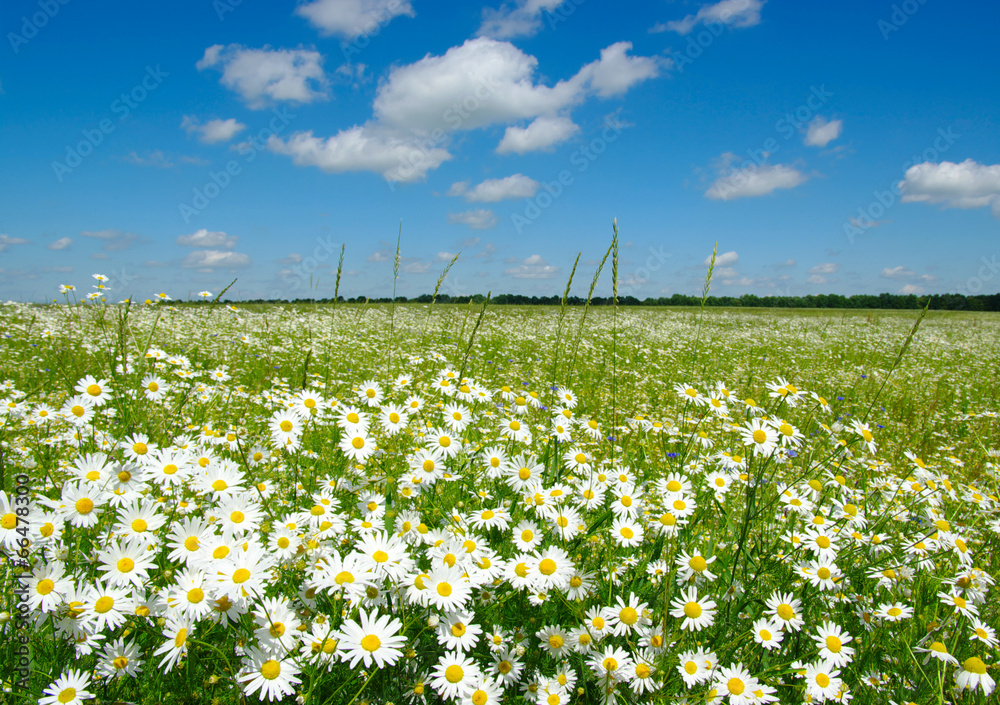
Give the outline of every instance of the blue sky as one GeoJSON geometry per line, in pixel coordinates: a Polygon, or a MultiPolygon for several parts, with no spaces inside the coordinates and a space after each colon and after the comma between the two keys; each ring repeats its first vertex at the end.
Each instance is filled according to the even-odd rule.
{"type": "Polygon", "coordinates": [[[617,217],[621,234],[621,292],[640,297],[699,292],[714,242],[720,248],[713,294],[993,293],[1000,290],[1000,142],[995,35],[1000,6],[973,2],[848,0],[838,3],[744,0],[613,3],[596,0],[524,0],[448,3],[417,0],[199,1],[88,4],[79,0],[11,0],[0,8],[0,299],[47,301],[64,282],[89,291],[93,272],[109,275],[113,299],[157,293],[183,298],[239,280],[230,292],[235,298],[332,296],[339,248],[346,244],[342,296],[391,293],[394,246],[402,220],[400,295],[428,293],[448,260],[461,251],[443,292],[561,294],[577,252],[583,252],[574,292],[584,294],[617,217]]]}

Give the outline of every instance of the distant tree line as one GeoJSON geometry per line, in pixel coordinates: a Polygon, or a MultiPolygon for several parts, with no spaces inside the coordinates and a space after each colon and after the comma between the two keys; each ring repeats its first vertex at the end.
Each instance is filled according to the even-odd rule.
{"type": "MultiPolygon", "coordinates": [[[[761,296],[746,294],[738,297],[724,296],[709,296],[704,305],[712,307],[777,308],[868,309],[921,309],[930,298],[930,310],[979,311],[1000,312],[1000,294],[965,296],[961,294],[937,294],[925,296],[882,293],[878,294],[859,294],[848,296],[836,294],[824,294],[801,296],[761,296]]],[[[701,297],[674,293],[671,297],[646,298],[641,300],[633,296],[620,296],[617,303],[622,306],[701,306],[701,297]]],[[[560,305],[561,296],[531,296],[516,294],[501,294],[491,299],[491,305],[560,305]]],[[[455,296],[440,293],[435,300],[443,304],[481,304],[487,298],[483,295],[455,296]]],[[[291,301],[255,299],[242,303],[333,303],[333,298],[308,298],[291,301]]],[[[390,303],[392,298],[339,297],[339,301],[345,303],[390,303]]],[[[396,303],[411,303],[430,304],[433,298],[429,293],[414,298],[396,297],[396,303]]],[[[591,306],[607,306],[612,304],[612,297],[593,297],[591,306]]],[[[567,305],[582,306],[587,302],[584,298],[572,296],[567,299],[567,305]]]]}

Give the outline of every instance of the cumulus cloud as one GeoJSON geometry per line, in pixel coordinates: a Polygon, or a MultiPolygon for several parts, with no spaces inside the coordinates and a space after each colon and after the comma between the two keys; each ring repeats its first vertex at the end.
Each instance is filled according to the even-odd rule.
{"type": "Polygon", "coordinates": [[[55,251],[59,251],[68,249],[71,245],[73,241],[70,237],[63,237],[47,245],[47,249],[55,251]]]}
{"type": "Polygon", "coordinates": [[[690,14],[680,20],[672,21],[662,25],[657,25],[653,31],[661,31],[668,30],[683,35],[687,35],[696,27],[701,24],[721,24],[737,28],[743,28],[755,26],[761,22],[761,10],[764,4],[764,0],[723,0],[718,3],[702,6],[696,14],[690,14]]]}
{"type": "Polygon", "coordinates": [[[245,124],[239,122],[234,118],[224,119],[213,119],[203,123],[191,116],[184,116],[180,127],[188,133],[196,135],[200,141],[209,144],[229,141],[237,134],[246,128],[245,124]]]}
{"type": "Polygon", "coordinates": [[[581,102],[589,95],[595,94],[604,97],[620,94],[636,83],[657,75],[659,64],[656,58],[627,56],[632,43],[620,42],[602,50],[600,59],[582,67],[577,74],[550,87],[534,81],[538,60],[509,43],[481,37],[451,48],[443,56],[428,56],[412,64],[394,69],[380,89],[374,103],[374,112],[379,121],[386,125],[426,130],[442,129],[469,130],[500,122],[513,122],[545,115],[551,116],[581,102]]]}
{"type": "Polygon", "coordinates": [[[397,16],[406,15],[412,17],[416,15],[409,0],[313,0],[297,7],[295,12],[306,19],[324,35],[337,35],[349,40],[362,35],[372,35],[397,16]]]}
{"type": "MultiPolygon", "coordinates": [[[[725,165],[718,177],[706,192],[705,196],[714,200],[730,200],[747,197],[756,197],[768,195],[779,189],[789,189],[797,187],[809,178],[793,166],[780,164],[772,165],[768,164],[756,165],[752,163],[742,168],[731,168],[725,165]]],[[[727,153],[721,156],[723,163],[727,165],[735,159],[735,155],[727,153]]]]}
{"type": "Polygon", "coordinates": [[[318,51],[303,49],[254,49],[235,44],[225,45],[214,45],[206,49],[203,57],[196,65],[198,71],[213,67],[222,71],[221,84],[239,94],[251,109],[261,109],[276,101],[289,101],[301,103],[310,103],[325,98],[328,83],[322,67],[323,57],[318,51]]]}
{"type": "Polygon", "coordinates": [[[911,284],[907,284],[901,288],[899,293],[905,295],[914,294],[919,295],[925,293],[925,289],[919,285],[911,284]]]}
{"type": "Polygon", "coordinates": [[[463,224],[474,229],[485,229],[494,227],[498,221],[497,217],[493,211],[488,209],[477,209],[455,213],[449,213],[447,217],[449,222],[455,224],[463,224]]]}
{"type": "Polygon", "coordinates": [[[431,264],[430,262],[413,261],[405,264],[402,266],[402,270],[407,273],[420,274],[426,273],[430,270],[431,264]]]}
{"type": "Polygon", "coordinates": [[[81,231],[81,236],[105,241],[101,249],[107,251],[119,251],[127,249],[139,238],[137,234],[116,229],[108,229],[99,231],[81,231]]]}
{"type": "Polygon", "coordinates": [[[808,273],[814,275],[822,275],[835,273],[840,269],[840,264],[827,262],[816,265],[808,270],[808,273]]]}
{"type": "Polygon", "coordinates": [[[602,50],[600,59],[583,67],[575,78],[589,86],[600,98],[608,98],[623,94],[636,83],[658,76],[661,65],[670,65],[663,60],[653,57],[633,57],[628,55],[628,51],[632,49],[632,43],[623,41],[614,44],[602,50]]]}
{"type": "Polygon", "coordinates": [[[207,270],[220,268],[227,269],[243,268],[250,265],[250,259],[248,255],[236,252],[217,250],[196,250],[191,252],[182,260],[181,265],[186,268],[203,269],[207,270]]]}
{"type": "Polygon", "coordinates": [[[533,151],[550,149],[554,146],[567,140],[577,133],[580,128],[570,119],[566,117],[538,117],[524,128],[511,126],[506,129],[504,136],[495,151],[500,154],[507,154],[511,153],[522,154],[533,151]]]}
{"type": "Polygon", "coordinates": [[[22,238],[13,237],[6,234],[0,234],[0,252],[5,251],[10,245],[28,244],[29,240],[22,238]]]}
{"type": "Polygon", "coordinates": [[[516,174],[500,179],[487,179],[471,189],[467,190],[466,182],[456,182],[449,191],[449,195],[462,195],[468,202],[496,202],[507,199],[528,198],[534,196],[540,186],[539,182],[522,174],[516,174]]]}
{"type": "MultiPolygon", "coordinates": [[[[738,253],[735,251],[729,251],[716,256],[715,265],[717,267],[724,267],[734,265],[738,263],[739,259],[738,253]]],[[[703,266],[708,266],[711,262],[711,255],[702,262],[703,266]]]]}
{"type": "Polygon", "coordinates": [[[547,279],[555,277],[558,273],[560,268],[547,264],[543,258],[538,254],[534,254],[515,265],[504,270],[504,274],[511,277],[519,279],[547,279]]]}
{"type": "Polygon", "coordinates": [[[484,8],[482,25],[477,33],[481,36],[485,36],[497,39],[509,39],[534,35],[543,27],[542,16],[543,11],[552,12],[562,4],[565,0],[518,0],[512,4],[505,3],[499,8],[484,8]]]}
{"type": "Polygon", "coordinates": [[[1000,217],[1000,164],[986,166],[968,158],[963,163],[944,162],[938,163],[926,162],[912,166],[907,170],[899,187],[904,202],[921,202],[965,209],[991,206],[994,216],[1000,217]]]}
{"type": "Polygon", "coordinates": [[[273,152],[290,156],[297,166],[315,166],[328,173],[339,173],[351,171],[370,171],[381,174],[387,181],[408,182],[422,180],[428,172],[453,157],[446,149],[428,143],[416,136],[375,126],[356,126],[325,139],[314,136],[312,131],[296,133],[286,141],[272,135],[266,145],[273,152]]]}
{"type": "MultiPolygon", "coordinates": [[[[312,132],[299,132],[286,139],[272,137],[267,144],[272,151],[291,156],[297,165],[317,166],[329,172],[372,171],[391,181],[417,181],[452,157],[447,147],[453,132],[471,130],[498,123],[512,123],[544,117],[551,120],[590,97],[605,98],[621,94],[634,84],[657,75],[663,62],[655,58],[628,56],[631,45],[625,41],[602,50],[601,58],[581,68],[574,76],[550,86],[536,82],[537,59],[508,43],[479,36],[436,56],[428,55],[414,63],[393,68],[377,90],[371,121],[343,130],[329,138],[316,137],[312,132]]],[[[542,123],[525,129],[533,139],[520,142],[544,143],[542,127],[568,129],[566,122],[542,123]]],[[[519,138],[513,136],[508,144],[513,147],[519,138]]]]}
{"type": "Polygon", "coordinates": [[[180,245],[191,247],[233,249],[237,243],[239,236],[228,236],[224,231],[209,231],[206,229],[200,229],[195,232],[188,235],[179,236],[175,242],[180,245]]]}
{"type": "Polygon", "coordinates": [[[838,138],[842,132],[843,124],[842,120],[827,121],[823,116],[816,116],[808,125],[807,131],[804,142],[807,146],[813,146],[822,148],[827,146],[830,142],[838,138]]]}
{"type": "Polygon", "coordinates": [[[884,278],[895,279],[908,279],[916,276],[915,272],[903,266],[899,266],[891,268],[887,267],[882,269],[879,276],[884,278]]]}

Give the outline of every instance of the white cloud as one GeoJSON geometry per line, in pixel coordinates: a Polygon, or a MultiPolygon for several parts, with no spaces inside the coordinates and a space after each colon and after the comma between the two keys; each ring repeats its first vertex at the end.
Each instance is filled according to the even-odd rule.
{"type": "Polygon", "coordinates": [[[570,119],[566,117],[543,117],[537,118],[524,128],[513,126],[508,127],[502,140],[496,149],[496,153],[503,154],[513,153],[524,154],[528,152],[548,149],[567,140],[578,132],[580,128],[570,119]]]}
{"type": "Polygon", "coordinates": [[[196,134],[199,140],[205,143],[210,144],[229,141],[237,134],[246,128],[245,124],[239,122],[234,118],[224,119],[214,119],[202,124],[197,119],[190,116],[184,116],[180,127],[190,134],[196,134]]]}
{"type": "Polygon", "coordinates": [[[223,268],[229,269],[242,268],[250,265],[250,259],[248,255],[238,252],[215,250],[197,250],[189,253],[180,264],[186,268],[208,269],[223,268]]]}
{"type": "Polygon", "coordinates": [[[431,266],[431,262],[425,262],[415,261],[403,265],[402,270],[407,273],[422,274],[428,272],[431,266]]]}
{"type": "Polygon", "coordinates": [[[807,282],[811,284],[826,284],[830,281],[824,275],[815,274],[807,278],[807,282]]]}
{"type": "Polygon", "coordinates": [[[843,126],[843,120],[838,120],[828,121],[822,116],[817,116],[809,123],[804,142],[807,146],[825,147],[832,141],[838,138],[841,134],[843,126]]]}
{"type": "Polygon", "coordinates": [[[1000,218],[1000,164],[992,165],[979,164],[970,158],[961,163],[945,162],[938,163],[926,162],[912,166],[906,171],[904,180],[898,184],[905,202],[923,202],[965,209],[992,206],[994,215],[1000,218]]]}
{"type": "Polygon", "coordinates": [[[494,227],[498,221],[497,217],[493,211],[488,209],[476,209],[457,213],[449,213],[447,217],[449,222],[455,224],[463,224],[474,229],[485,229],[494,227]]]}
{"type": "Polygon", "coordinates": [[[519,279],[547,279],[555,277],[559,273],[559,268],[548,264],[545,261],[540,255],[534,254],[525,259],[518,265],[504,269],[504,274],[511,277],[519,279]]]}
{"type": "MultiPolygon", "coordinates": [[[[770,194],[779,189],[789,189],[797,187],[806,181],[808,177],[790,165],[777,164],[775,165],[763,164],[759,166],[751,164],[743,168],[726,168],[705,193],[706,197],[716,200],[729,200],[746,197],[757,197],[770,194]]],[[[732,155],[723,155],[723,161],[727,162],[732,155]]]]}
{"type": "Polygon", "coordinates": [[[70,237],[63,237],[47,245],[47,249],[57,251],[65,250],[69,248],[73,241],[70,237]]]}
{"type": "Polygon", "coordinates": [[[534,196],[540,186],[539,182],[522,174],[516,174],[500,179],[489,179],[482,182],[470,190],[465,190],[464,182],[459,182],[453,185],[449,192],[461,193],[468,202],[496,202],[506,199],[529,198],[534,196]]]}
{"type": "Polygon", "coordinates": [[[204,56],[195,66],[201,71],[212,66],[222,71],[222,85],[240,94],[251,109],[265,108],[271,101],[291,101],[301,103],[309,103],[326,97],[327,80],[322,69],[323,56],[317,51],[304,49],[251,49],[235,44],[226,46],[215,45],[206,49],[204,56]]]}
{"type": "Polygon", "coordinates": [[[562,4],[564,0],[518,0],[512,5],[505,2],[499,9],[489,8],[483,8],[483,22],[478,32],[479,36],[485,36],[497,39],[509,39],[517,37],[535,35],[542,27],[542,11],[552,12],[562,4]]]}
{"type": "Polygon", "coordinates": [[[295,253],[290,253],[287,257],[275,259],[275,263],[280,264],[297,264],[302,262],[303,258],[301,254],[295,253]]]}
{"type": "MultiPolygon", "coordinates": [[[[631,46],[627,41],[604,49],[600,59],[587,65],[571,78],[547,87],[534,81],[538,60],[506,42],[480,37],[448,50],[441,56],[429,55],[409,65],[395,67],[380,85],[373,103],[373,118],[364,124],[345,129],[330,138],[318,138],[311,132],[299,132],[286,139],[272,137],[267,144],[272,151],[292,156],[295,164],[317,166],[329,172],[372,171],[391,181],[415,182],[452,157],[447,148],[452,132],[470,130],[497,123],[510,123],[541,117],[552,118],[591,96],[606,97],[620,94],[636,83],[658,74],[660,59],[626,56],[631,46]]],[[[219,61],[207,51],[207,61],[219,61]]]]}
{"type": "Polygon", "coordinates": [[[434,261],[438,263],[444,263],[449,262],[455,257],[457,253],[450,252],[446,251],[441,251],[435,256],[434,261]]]}
{"type": "Polygon", "coordinates": [[[391,259],[389,251],[385,250],[380,250],[375,252],[367,258],[367,261],[372,262],[385,262],[391,259]]]}
{"type": "Polygon", "coordinates": [[[228,236],[225,232],[219,231],[209,231],[206,229],[200,229],[195,232],[188,235],[179,236],[175,242],[179,245],[191,247],[212,248],[216,248],[221,247],[227,249],[231,249],[235,247],[239,238],[236,236],[228,236]]]}
{"type": "Polygon", "coordinates": [[[835,273],[840,269],[840,265],[836,263],[831,263],[821,263],[809,269],[807,273],[814,275],[822,275],[835,273]]]}
{"type": "Polygon", "coordinates": [[[128,248],[138,239],[138,235],[134,233],[112,229],[107,229],[100,231],[83,231],[79,234],[84,237],[102,240],[106,243],[102,246],[102,250],[109,251],[120,251],[128,248]]]}
{"type": "MultiPolygon", "coordinates": [[[[716,256],[715,265],[717,267],[721,267],[730,266],[738,263],[739,259],[738,253],[735,251],[729,251],[716,256]]],[[[708,266],[711,261],[711,255],[702,262],[703,266],[708,266]]]]}
{"type": "Polygon", "coordinates": [[[387,181],[408,182],[422,180],[427,173],[453,157],[445,148],[429,145],[415,136],[374,126],[367,125],[352,127],[326,139],[315,137],[311,131],[297,133],[285,141],[273,135],[266,144],[272,152],[291,156],[297,166],[315,166],[328,173],[339,173],[351,171],[369,171],[381,174],[387,181]]]}
{"type": "Polygon", "coordinates": [[[600,59],[583,67],[575,78],[587,82],[592,90],[601,98],[608,98],[625,93],[629,88],[637,83],[658,76],[661,65],[668,66],[667,60],[663,60],[653,57],[629,57],[628,52],[632,47],[632,43],[623,41],[614,44],[602,50],[600,59]]]}
{"type": "Polygon", "coordinates": [[[781,268],[784,267],[792,267],[797,264],[796,260],[790,258],[783,262],[776,263],[775,267],[781,268]]]}
{"type": "Polygon", "coordinates": [[[121,159],[122,161],[141,166],[150,166],[158,168],[169,168],[175,165],[161,150],[156,150],[149,152],[147,156],[143,157],[134,150],[121,159]]]}
{"type": "Polygon", "coordinates": [[[397,16],[406,15],[412,17],[416,15],[408,0],[312,0],[296,8],[295,13],[305,18],[325,35],[335,34],[349,40],[362,35],[372,35],[377,33],[381,27],[397,16]]]}
{"type": "Polygon", "coordinates": [[[5,251],[10,245],[28,244],[29,240],[22,238],[13,237],[6,234],[0,234],[0,252],[5,251]]]}
{"type": "Polygon", "coordinates": [[[395,68],[380,88],[374,103],[375,116],[382,124],[416,130],[469,130],[499,122],[513,122],[544,115],[551,116],[581,102],[590,94],[606,97],[619,94],[638,82],[657,75],[659,63],[653,58],[626,56],[631,44],[624,41],[602,50],[600,59],[585,66],[573,77],[550,86],[534,83],[537,60],[509,43],[481,37],[451,48],[443,56],[428,56],[412,64],[395,68]]]}
{"type": "Polygon", "coordinates": [[[879,276],[883,278],[896,279],[908,279],[917,276],[915,272],[903,266],[898,266],[892,268],[884,267],[879,276]]]}
{"type": "Polygon", "coordinates": [[[905,295],[914,294],[919,295],[925,293],[925,289],[917,285],[911,284],[907,284],[901,288],[899,293],[905,295]]]}
{"type": "Polygon", "coordinates": [[[722,0],[721,2],[701,7],[697,14],[688,15],[683,19],[666,23],[665,28],[683,35],[689,34],[698,24],[722,24],[739,28],[751,27],[760,23],[761,19],[760,12],[764,4],[764,0],[722,0]]]}

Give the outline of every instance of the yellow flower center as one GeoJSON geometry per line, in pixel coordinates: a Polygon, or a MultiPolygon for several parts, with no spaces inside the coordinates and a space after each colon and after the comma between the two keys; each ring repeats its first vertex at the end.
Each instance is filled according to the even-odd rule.
{"type": "Polygon", "coordinates": [[[105,614],[113,608],[114,604],[113,598],[107,596],[103,596],[95,602],[94,611],[100,614],[105,614]]]}
{"type": "Polygon", "coordinates": [[[986,667],[983,661],[977,657],[971,657],[963,663],[963,668],[964,670],[977,675],[982,675],[986,674],[986,667]]]}
{"type": "Polygon", "coordinates": [[[128,557],[124,557],[119,560],[116,565],[119,572],[126,573],[131,572],[134,568],[134,561],[128,557]]]}
{"type": "Polygon", "coordinates": [[[238,568],[233,574],[232,578],[234,583],[238,584],[242,584],[246,582],[251,576],[250,570],[243,568],[238,568]]]}
{"type": "Polygon", "coordinates": [[[445,671],[445,677],[448,682],[453,684],[459,682],[463,679],[464,675],[463,669],[458,664],[447,667],[445,671]]]}
{"type": "Polygon", "coordinates": [[[684,607],[684,612],[685,616],[691,619],[697,619],[703,614],[702,606],[697,602],[687,602],[684,607]]]}
{"type": "Polygon", "coordinates": [[[263,677],[268,680],[275,680],[280,675],[281,667],[279,662],[273,659],[269,659],[262,664],[260,668],[260,672],[263,677]]]}
{"type": "Polygon", "coordinates": [[[94,509],[94,502],[90,499],[85,497],[78,500],[75,504],[75,508],[78,513],[84,515],[88,514],[94,509]]]}
{"type": "Polygon", "coordinates": [[[556,572],[557,566],[554,560],[548,558],[544,558],[539,564],[538,568],[540,573],[544,575],[551,575],[556,572]]]}

